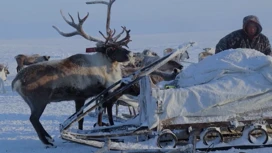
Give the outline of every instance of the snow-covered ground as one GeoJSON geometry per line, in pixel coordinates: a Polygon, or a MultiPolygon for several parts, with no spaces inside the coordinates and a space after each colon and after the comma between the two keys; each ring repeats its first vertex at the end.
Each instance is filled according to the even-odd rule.
{"type": "MultiPolygon", "coordinates": [[[[58,35],[51,26],[50,18],[60,27],[65,29],[67,25],[63,22],[57,22],[57,20],[62,20],[59,14],[56,10],[62,9],[70,11],[67,7],[60,4],[66,1],[58,1],[51,10],[55,10],[49,13],[50,17],[44,20],[49,24],[45,31],[51,33],[56,34],[51,38],[40,38],[30,37],[31,31],[24,30],[34,25],[32,33],[36,33],[40,27],[45,28],[44,23],[34,14],[20,14],[19,8],[11,9],[16,13],[16,9],[18,14],[13,14],[7,9],[11,1],[9,1],[6,7],[0,6],[0,18],[8,29],[1,28],[0,32],[1,36],[0,45],[0,63],[8,64],[10,73],[5,83],[5,87],[8,93],[0,94],[0,153],[65,153],[69,152],[85,153],[96,152],[98,149],[65,141],[60,138],[59,125],[61,123],[74,112],[74,102],[53,103],[48,105],[41,118],[41,122],[49,133],[55,140],[55,144],[58,148],[45,148],[38,138],[29,120],[30,111],[27,105],[18,94],[11,90],[11,83],[16,75],[16,62],[14,58],[17,54],[28,54],[37,53],[43,55],[51,55],[51,60],[64,58],[77,53],[85,53],[85,48],[95,45],[80,37],[65,38],[58,35]],[[20,20],[17,22],[8,22],[15,17],[19,15],[20,20]],[[23,18],[30,17],[33,15],[33,18],[28,18],[25,22],[23,18]],[[28,25],[23,23],[32,20],[28,25]],[[37,25],[33,23],[37,20],[37,25]],[[16,33],[9,34],[14,31],[16,33]],[[55,16],[59,18],[52,18],[55,16]]],[[[198,58],[198,54],[203,48],[210,47],[214,48],[219,39],[230,32],[241,27],[242,19],[245,15],[254,14],[259,16],[264,28],[263,32],[272,41],[272,22],[269,17],[272,12],[271,8],[272,4],[271,0],[240,0],[242,1],[231,0],[227,2],[211,0],[203,1],[189,1],[173,0],[173,3],[155,3],[161,6],[154,5],[150,2],[146,3],[142,0],[136,3],[135,8],[140,8],[141,3],[152,6],[153,10],[149,10],[148,13],[153,13],[155,19],[154,24],[162,24],[163,33],[157,32],[160,31],[159,26],[152,25],[153,22],[149,22],[142,25],[133,26],[132,31],[131,39],[133,40],[129,45],[131,51],[138,52],[148,48],[162,55],[163,49],[170,47],[176,47],[185,42],[194,41],[198,44],[189,51],[190,57],[189,62],[197,62],[198,58]],[[162,14],[160,23],[160,11],[167,11],[171,9],[171,13],[162,14]],[[171,21],[169,27],[170,31],[166,29],[168,19],[171,21]],[[156,27],[156,30],[152,29],[152,33],[148,33],[148,28],[153,28],[156,27]],[[163,5],[171,5],[164,10],[163,5]],[[135,28],[137,32],[133,34],[133,28],[135,28]],[[136,28],[143,28],[143,32],[136,28]],[[178,9],[179,4],[182,9],[178,9]],[[181,17],[179,22],[177,17],[181,17]]],[[[264,153],[271,152],[271,148],[260,148],[262,149],[246,150],[232,149],[225,151],[216,151],[216,153],[236,153],[240,152],[257,153],[255,152],[264,153]]],[[[143,19],[135,17],[135,21],[131,20],[126,21],[127,24],[134,25],[136,21],[141,22],[148,21],[152,16],[144,13],[140,15],[146,15],[143,19]]],[[[123,18],[137,16],[136,10],[132,7],[123,11],[129,11],[128,16],[121,12],[123,18]]],[[[43,10],[42,6],[48,8],[50,3],[46,5],[44,0],[43,4],[38,6],[34,11],[43,10]]],[[[122,20],[114,23],[119,26],[123,25],[125,21],[122,20]]],[[[96,122],[95,118],[90,118],[88,123],[92,124],[96,122]]],[[[69,7],[75,10],[80,7],[73,8],[71,3],[69,7]]],[[[46,17],[45,9],[41,17],[46,17]]],[[[89,6],[83,8],[86,10],[91,9],[89,6]]],[[[86,29],[90,23],[86,22],[86,29]]],[[[123,4],[117,3],[113,5],[121,5],[123,4]]],[[[81,1],[77,3],[83,3],[86,1],[81,1]]],[[[29,10],[22,10],[27,12],[29,10]]]]}

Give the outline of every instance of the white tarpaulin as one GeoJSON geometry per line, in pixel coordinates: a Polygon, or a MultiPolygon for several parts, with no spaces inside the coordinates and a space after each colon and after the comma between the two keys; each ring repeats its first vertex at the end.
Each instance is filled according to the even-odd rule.
{"type": "Polygon", "coordinates": [[[236,116],[240,114],[268,108],[272,106],[272,57],[263,54],[257,51],[249,49],[231,49],[212,56],[208,57],[197,64],[191,65],[176,77],[179,88],[163,90],[152,89],[153,100],[147,106],[148,114],[147,121],[150,128],[156,127],[161,119],[163,120],[175,117],[188,117],[197,116],[201,117],[206,116],[226,116],[224,117],[236,116]],[[158,114],[158,106],[160,107],[161,104],[163,110],[158,114]],[[162,102],[157,103],[157,99],[162,102]]]}

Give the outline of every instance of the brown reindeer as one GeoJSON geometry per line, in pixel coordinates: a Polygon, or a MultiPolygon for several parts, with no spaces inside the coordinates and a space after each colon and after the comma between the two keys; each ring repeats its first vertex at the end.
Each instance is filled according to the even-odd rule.
{"type": "MultiPolygon", "coordinates": [[[[122,78],[121,70],[119,62],[128,62],[133,57],[133,53],[122,47],[127,45],[130,41],[130,30],[127,30],[124,26],[122,32],[114,37],[115,31],[110,30],[109,25],[110,22],[109,17],[111,6],[115,0],[110,0],[110,2],[105,2],[108,6],[108,13],[106,25],[107,29],[107,33],[106,37],[101,31],[100,33],[105,39],[105,41],[98,39],[86,34],[82,28],[83,23],[87,18],[89,14],[81,19],[78,14],[79,23],[77,25],[70,14],[71,22],[66,19],[61,12],[62,17],[68,24],[76,29],[76,31],[69,33],[65,33],[59,30],[57,27],[53,26],[62,36],[69,37],[79,35],[90,41],[97,42],[97,47],[93,49],[97,52],[91,55],[83,54],[79,54],[73,55],[65,59],[52,62],[44,62],[35,64],[25,68],[20,71],[12,82],[12,89],[18,92],[24,100],[29,106],[31,110],[30,120],[40,139],[46,146],[53,146],[53,139],[46,131],[39,120],[47,104],[51,102],[57,102],[71,100],[75,100],[76,111],[79,111],[84,104],[85,100],[98,94],[122,78]],[[126,35],[123,39],[118,40],[124,31],[126,35]]],[[[78,125],[79,129],[83,129],[83,119],[80,120],[78,125]]]]}
{"type": "Polygon", "coordinates": [[[211,48],[205,48],[203,49],[204,51],[198,54],[198,62],[202,61],[203,59],[209,56],[215,55],[214,54],[214,50],[211,48]]]}
{"type": "Polygon", "coordinates": [[[17,72],[19,72],[24,66],[25,65],[29,65],[34,64],[39,62],[48,61],[50,58],[50,56],[40,56],[39,54],[27,55],[20,54],[16,56],[15,57],[17,64],[17,72]]]}

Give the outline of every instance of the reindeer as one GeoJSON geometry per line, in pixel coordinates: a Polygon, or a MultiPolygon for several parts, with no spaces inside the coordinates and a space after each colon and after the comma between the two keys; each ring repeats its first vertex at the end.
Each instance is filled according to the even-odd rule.
{"type": "Polygon", "coordinates": [[[205,48],[203,49],[204,51],[198,54],[198,62],[199,62],[205,58],[209,56],[212,56],[214,53],[214,49],[210,48],[205,48]]]}
{"type": "MultiPolygon", "coordinates": [[[[148,49],[146,49],[141,53],[135,53],[135,65],[131,66],[133,65],[131,64],[127,66],[132,67],[134,66],[137,67],[143,67],[148,65],[152,63],[160,58],[156,53],[148,49]]],[[[183,54],[178,56],[179,58],[179,60],[171,60],[166,63],[166,64],[159,68],[159,70],[164,71],[171,73],[176,69],[177,69],[181,70],[183,67],[179,62],[189,58],[189,55],[187,51],[183,54]]],[[[171,51],[172,53],[172,50],[171,51]]]]}
{"type": "Polygon", "coordinates": [[[157,53],[154,52],[149,49],[146,49],[141,53],[145,56],[152,56],[159,57],[157,53]]]}
{"type": "Polygon", "coordinates": [[[17,64],[17,74],[24,66],[25,65],[29,65],[34,64],[39,62],[48,61],[50,58],[50,56],[40,56],[39,54],[27,55],[20,54],[16,56],[15,57],[17,64]]]}
{"type": "Polygon", "coordinates": [[[8,66],[6,64],[6,66],[2,64],[0,64],[0,85],[2,89],[2,93],[6,93],[6,91],[4,87],[4,81],[6,81],[8,73],[9,74],[10,74],[8,70],[8,66]]]}
{"type": "Polygon", "coordinates": [[[127,63],[129,64],[125,66],[134,67],[141,67],[142,65],[143,60],[145,56],[154,57],[160,57],[157,55],[158,54],[148,49],[143,50],[142,52],[138,52],[134,53],[134,63],[127,63]]]}
{"type": "MultiPolygon", "coordinates": [[[[180,61],[184,61],[185,59],[189,59],[189,55],[187,51],[185,51],[185,53],[181,55],[179,55],[172,60],[168,61],[166,64],[159,68],[160,71],[170,72],[171,73],[177,69],[181,70],[183,67],[180,63],[180,61]]],[[[157,60],[161,57],[157,56],[144,56],[143,60],[141,62],[141,67],[148,65],[157,60]]],[[[166,55],[172,52],[175,50],[171,49],[171,52],[169,50],[166,54],[164,51],[164,55],[166,55]]]]}
{"type": "Polygon", "coordinates": [[[0,64],[0,70],[2,70],[3,69],[6,76],[11,73],[9,71],[8,68],[8,64],[4,65],[5,64],[0,64]]]}
{"type": "MultiPolygon", "coordinates": [[[[81,19],[78,12],[78,17],[79,23],[75,24],[73,17],[69,14],[71,21],[67,20],[61,10],[60,12],[66,23],[76,29],[76,31],[69,33],[64,33],[54,26],[53,27],[61,36],[69,37],[79,35],[92,42],[96,42],[97,47],[93,48],[96,53],[91,55],[85,54],[76,54],[64,59],[50,62],[43,62],[31,65],[21,70],[12,82],[12,89],[19,93],[19,94],[29,106],[31,110],[30,120],[40,140],[48,147],[54,146],[52,137],[48,134],[42,125],[39,120],[47,104],[51,102],[58,102],[70,100],[75,100],[76,111],[78,112],[88,98],[95,96],[122,78],[121,70],[119,62],[129,62],[133,57],[133,53],[125,48],[131,40],[130,39],[130,30],[127,30],[124,26],[121,33],[115,36],[115,30],[113,31],[109,28],[110,20],[110,9],[115,0],[110,0],[110,2],[104,2],[101,4],[108,4],[108,9],[106,27],[107,35],[105,36],[102,32],[98,32],[106,39],[103,41],[86,34],[82,28],[83,23],[88,18],[89,12],[85,17],[81,19]],[[118,40],[125,31],[126,35],[123,39],[118,40]]],[[[83,118],[78,124],[78,129],[83,129],[83,118]]]]}
{"type": "MultiPolygon", "coordinates": [[[[182,54],[180,54],[173,59],[173,61],[175,61],[179,63],[180,62],[186,60],[184,59],[189,59],[190,57],[189,58],[189,54],[186,50],[185,53],[181,55],[182,54]]],[[[163,52],[163,54],[164,56],[173,52],[175,50],[172,48],[166,48],[163,52]]]]}

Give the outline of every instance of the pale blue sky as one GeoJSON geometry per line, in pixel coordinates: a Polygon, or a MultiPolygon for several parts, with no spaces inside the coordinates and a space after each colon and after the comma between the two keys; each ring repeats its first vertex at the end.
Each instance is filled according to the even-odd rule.
{"type": "MultiPolygon", "coordinates": [[[[272,13],[272,0],[116,0],[112,9],[112,27],[120,31],[120,26],[126,25],[132,32],[132,34],[144,34],[167,33],[195,31],[234,30],[241,27],[242,19],[245,15],[254,14],[259,17],[265,30],[272,29],[272,22],[269,17],[272,13]]],[[[75,18],[78,10],[82,16],[89,11],[90,15],[85,23],[84,29],[91,35],[98,35],[99,30],[105,32],[106,6],[101,4],[89,5],[85,4],[86,0],[27,0],[15,3],[15,1],[9,0],[1,0],[0,5],[0,19],[1,23],[0,34],[0,39],[36,38],[45,38],[60,37],[52,27],[53,24],[66,32],[74,31],[63,20],[59,12],[61,8],[66,16],[69,11],[75,18]]]]}

